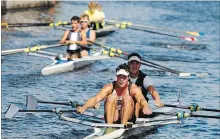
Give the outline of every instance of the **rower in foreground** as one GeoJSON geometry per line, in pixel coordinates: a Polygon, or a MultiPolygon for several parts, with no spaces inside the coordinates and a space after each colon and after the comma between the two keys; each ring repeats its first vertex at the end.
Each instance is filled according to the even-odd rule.
{"type": "MultiPolygon", "coordinates": [[[[160,107],[164,106],[163,102],[161,101],[160,97],[153,84],[153,82],[151,78],[150,78],[140,70],[141,64],[141,56],[139,54],[135,53],[131,53],[128,57],[128,64],[130,76],[129,77],[130,81],[136,84],[142,91],[142,93],[147,102],[149,101],[149,98],[147,96],[148,92],[150,93],[155,102],[154,101],[155,106],[160,107]]],[[[140,104],[136,103],[136,116],[137,114],[139,118],[143,118],[147,116],[141,111],[140,104]]]]}
{"type": "Polygon", "coordinates": [[[127,64],[123,64],[118,66],[116,70],[117,80],[104,86],[100,92],[95,96],[89,99],[82,107],[78,107],[77,110],[80,114],[81,113],[85,112],[88,108],[92,108],[93,107],[98,103],[103,100],[106,99],[105,104],[105,111],[104,115],[106,123],[111,124],[115,123],[122,124],[127,124],[127,122],[131,122],[135,123],[137,117],[135,114],[135,102],[139,103],[142,109],[143,114],[149,115],[152,114],[152,110],[149,107],[147,102],[142,94],[141,89],[134,84],[130,82],[129,81],[129,72],[127,64]]]}
{"type": "MultiPolygon", "coordinates": [[[[86,39],[92,41],[93,43],[96,39],[96,35],[95,31],[90,29],[89,26],[89,16],[86,14],[82,14],[80,18],[81,32],[84,34],[86,34],[86,39]]],[[[85,47],[81,47],[81,56],[84,57],[82,56],[86,56],[90,55],[90,51],[89,47],[91,47],[91,44],[88,43],[85,47]]]]}
{"type": "Polygon", "coordinates": [[[66,30],[61,40],[60,41],[61,44],[70,44],[67,48],[65,58],[73,59],[76,58],[82,58],[80,57],[85,55],[81,55],[81,48],[86,47],[87,45],[86,35],[85,32],[81,31],[80,32],[80,27],[79,22],[80,24],[80,18],[77,16],[73,16],[71,19],[71,23],[72,29],[70,30],[66,30]]]}

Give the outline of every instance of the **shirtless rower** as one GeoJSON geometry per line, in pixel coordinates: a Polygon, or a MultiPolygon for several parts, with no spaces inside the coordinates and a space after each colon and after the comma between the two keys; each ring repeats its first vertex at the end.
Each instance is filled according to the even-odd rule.
{"type": "Polygon", "coordinates": [[[116,81],[115,81],[104,86],[99,93],[95,96],[89,99],[82,107],[78,107],[77,110],[79,113],[83,113],[86,109],[94,107],[96,104],[105,99],[106,99],[105,104],[105,119],[106,123],[111,124],[115,123],[122,124],[127,124],[127,122],[131,122],[135,123],[136,119],[135,110],[135,101],[139,103],[142,109],[143,113],[148,115],[152,114],[152,112],[148,105],[148,104],[143,95],[140,88],[130,82],[129,81],[129,70],[127,65],[126,64],[122,64],[117,67],[116,72],[117,77],[116,81]]]}

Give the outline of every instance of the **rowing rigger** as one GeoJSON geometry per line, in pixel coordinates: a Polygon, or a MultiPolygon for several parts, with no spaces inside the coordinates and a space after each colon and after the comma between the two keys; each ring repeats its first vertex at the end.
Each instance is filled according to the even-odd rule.
{"type": "MultiPolygon", "coordinates": [[[[121,124],[108,124],[104,123],[103,117],[102,117],[95,115],[95,116],[87,112],[83,113],[83,115],[89,116],[102,120],[102,123],[96,123],[90,122],[86,120],[81,120],[74,118],[66,116],[68,112],[69,113],[76,113],[75,109],[68,110],[56,109],[47,110],[49,109],[44,110],[40,110],[32,109],[26,110],[18,109],[20,108],[13,104],[11,104],[6,112],[5,116],[6,118],[10,118],[14,117],[17,112],[28,112],[26,113],[35,112],[45,112],[54,113],[58,114],[61,120],[66,120],[64,121],[72,122],[77,124],[89,126],[93,127],[93,128],[95,132],[84,138],[86,139],[97,138],[97,136],[99,136],[98,138],[115,138],[124,136],[125,137],[130,135],[131,131],[133,131],[137,129],[143,128],[145,129],[154,128],[159,125],[175,124],[179,124],[180,120],[175,116],[159,116],[152,118],[147,119],[143,118],[138,118],[135,124],[133,124],[129,123],[125,125],[121,124]],[[110,128],[115,128],[110,132],[109,130],[110,128]]],[[[67,102],[59,102],[43,101],[37,100],[38,103],[50,104],[63,105],[68,105],[72,107],[79,106],[78,102],[71,103],[67,102]]],[[[26,98],[29,98],[27,103],[30,105],[32,100],[34,100],[35,102],[32,103],[35,108],[36,101],[35,99],[31,98],[31,96],[30,96],[26,98]]],[[[170,110],[170,107],[165,109],[170,110]]],[[[142,131],[143,133],[143,130],[139,130],[142,131]]],[[[135,132],[132,133],[136,133],[136,130],[135,132]]]]}

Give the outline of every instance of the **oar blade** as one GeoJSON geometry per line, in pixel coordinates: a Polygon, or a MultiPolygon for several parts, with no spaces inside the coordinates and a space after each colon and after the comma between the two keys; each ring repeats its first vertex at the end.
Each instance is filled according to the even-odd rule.
{"type": "Polygon", "coordinates": [[[188,31],[185,33],[195,36],[204,36],[205,34],[201,32],[194,32],[188,31]]]}
{"type": "Polygon", "coordinates": [[[37,98],[33,97],[35,96],[29,95],[28,95],[26,100],[26,104],[27,110],[32,110],[36,109],[38,101],[37,98]]]}
{"type": "Polygon", "coordinates": [[[11,119],[10,118],[14,117],[15,114],[19,111],[19,107],[18,107],[14,104],[10,104],[10,105],[5,113],[5,118],[11,119]]]}
{"type": "Polygon", "coordinates": [[[204,77],[210,75],[207,73],[188,73],[183,72],[179,73],[179,76],[182,77],[192,76],[199,77],[204,77]]]}
{"type": "Polygon", "coordinates": [[[180,36],[179,38],[184,40],[193,42],[198,41],[198,39],[194,37],[190,37],[180,36]]]}

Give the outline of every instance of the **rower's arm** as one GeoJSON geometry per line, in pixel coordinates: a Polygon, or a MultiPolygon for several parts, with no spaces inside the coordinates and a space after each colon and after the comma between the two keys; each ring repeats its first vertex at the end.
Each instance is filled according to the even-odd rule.
{"type": "Polygon", "coordinates": [[[112,84],[108,84],[106,85],[105,85],[101,91],[95,96],[91,98],[82,106],[83,110],[84,111],[89,108],[91,108],[95,106],[96,104],[104,99],[108,96],[109,92],[111,92],[112,88],[113,88],[112,84]]]}
{"type": "Polygon", "coordinates": [[[162,103],[161,102],[160,97],[153,84],[153,82],[151,78],[147,76],[144,78],[144,83],[143,81],[144,86],[148,91],[151,95],[152,97],[155,101],[156,102],[162,103]]]}
{"type": "MultiPolygon", "coordinates": [[[[90,38],[87,40],[94,42],[95,42],[96,38],[96,32],[94,30],[90,30],[90,38]]],[[[87,42],[90,47],[93,43],[87,42]]]]}
{"type": "Polygon", "coordinates": [[[66,30],[61,40],[60,39],[60,44],[65,44],[66,39],[67,40],[69,32],[69,30],[66,30]]]}
{"type": "Polygon", "coordinates": [[[161,101],[160,98],[160,97],[157,91],[153,85],[151,85],[147,87],[147,89],[151,95],[154,100],[157,101],[161,101]]]}
{"type": "Polygon", "coordinates": [[[83,31],[81,31],[81,35],[82,39],[79,44],[79,45],[83,46],[87,46],[88,43],[87,42],[86,33],[83,31]]]}
{"type": "Polygon", "coordinates": [[[93,42],[97,41],[96,40],[96,32],[93,30],[90,31],[90,36],[89,40],[93,42]]]}
{"type": "Polygon", "coordinates": [[[133,93],[136,100],[141,106],[143,108],[147,108],[148,110],[149,106],[147,102],[142,93],[141,89],[138,87],[134,87],[134,89],[132,89],[132,95],[133,93]]]}

